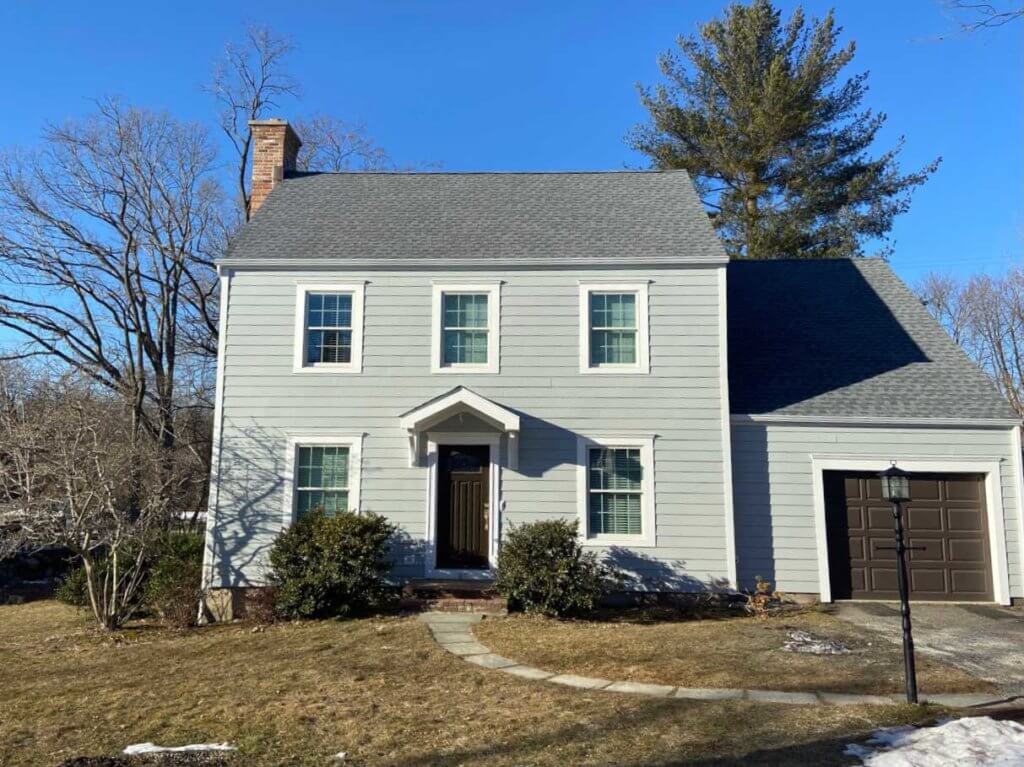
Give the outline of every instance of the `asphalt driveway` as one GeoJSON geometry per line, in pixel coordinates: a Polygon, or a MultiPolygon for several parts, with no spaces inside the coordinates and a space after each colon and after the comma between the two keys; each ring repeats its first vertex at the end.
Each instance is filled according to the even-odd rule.
{"type": "MultiPolygon", "coordinates": [[[[912,604],[911,614],[915,647],[918,652],[931,654],[978,677],[995,683],[1007,692],[1024,693],[1024,610],[987,605],[960,605],[912,604]]],[[[876,631],[893,643],[901,643],[902,638],[898,604],[877,602],[838,602],[834,615],[840,618],[876,631]]]]}

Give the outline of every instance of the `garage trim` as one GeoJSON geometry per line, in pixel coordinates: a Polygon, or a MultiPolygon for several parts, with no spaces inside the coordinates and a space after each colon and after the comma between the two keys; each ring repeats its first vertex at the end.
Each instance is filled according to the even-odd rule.
{"type": "Polygon", "coordinates": [[[993,595],[996,602],[1003,605],[1010,605],[1007,556],[1001,482],[1001,460],[995,459],[910,458],[897,455],[886,457],[853,457],[833,456],[822,457],[811,455],[816,542],[818,561],[820,598],[822,602],[832,602],[827,536],[824,482],[824,471],[881,471],[889,467],[894,460],[902,470],[914,473],[950,473],[981,474],[985,476],[985,490],[993,580],[993,595]]]}

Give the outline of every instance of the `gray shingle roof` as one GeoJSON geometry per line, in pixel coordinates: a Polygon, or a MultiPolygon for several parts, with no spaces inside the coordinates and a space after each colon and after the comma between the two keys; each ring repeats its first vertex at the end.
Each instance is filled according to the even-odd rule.
{"type": "Polygon", "coordinates": [[[686,172],[633,172],[525,173],[338,173],[296,175],[279,184],[237,238],[227,258],[271,260],[347,258],[390,259],[506,259],[540,261],[559,259],[600,260],[642,259],[704,262],[725,260],[724,254],[686,172]]]}
{"type": "Polygon", "coordinates": [[[884,261],[877,259],[854,260],[733,262],[728,265],[728,312],[730,407],[733,413],[809,416],[972,419],[1015,418],[1014,412],[983,373],[971,362],[884,261]]]}

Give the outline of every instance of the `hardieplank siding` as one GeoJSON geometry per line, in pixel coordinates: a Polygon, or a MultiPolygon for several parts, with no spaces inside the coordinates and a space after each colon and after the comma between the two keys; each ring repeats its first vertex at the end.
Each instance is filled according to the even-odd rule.
{"type": "Polygon", "coordinates": [[[762,424],[735,424],[732,429],[733,483],[740,585],[749,585],[758,575],[774,583],[779,589],[793,593],[819,593],[819,583],[811,458],[900,456],[905,459],[983,459],[1000,461],[1004,525],[1011,597],[1024,597],[1021,569],[1021,544],[1011,429],[972,429],[896,428],[857,426],[762,424]]]}
{"type": "Polygon", "coordinates": [[[611,552],[618,564],[654,585],[682,590],[723,583],[727,579],[724,474],[719,345],[719,267],[624,269],[311,272],[236,270],[232,276],[225,357],[220,489],[214,520],[211,586],[239,586],[263,581],[268,547],[283,525],[282,478],[287,434],[363,434],[361,509],[385,515],[399,525],[406,539],[397,558],[399,574],[420,575],[427,510],[427,468],[409,466],[408,440],[398,423],[399,415],[460,384],[519,413],[522,421],[518,471],[502,468],[502,528],[529,521],[577,514],[576,435],[619,433],[632,436],[655,436],[657,547],[611,552]],[[628,283],[649,279],[650,375],[581,374],[579,370],[579,283],[597,279],[628,283]],[[501,280],[500,374],[431,374],[431,282],[501,280]],[[296,282],[349,283],[366,279],[362,374],[292,374],[296,282]]]}

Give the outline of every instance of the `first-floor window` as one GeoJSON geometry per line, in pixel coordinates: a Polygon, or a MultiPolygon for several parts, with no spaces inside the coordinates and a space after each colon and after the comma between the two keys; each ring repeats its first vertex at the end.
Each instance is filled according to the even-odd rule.
{"type": "Polygon", "coordinates": [[[588,448],[588,518],[590,535],[642,535],[643,470],[640,447],[604,447],[588,448]]]}
{"type": "Polygon", "coordinates": [[[300,516],[319,507],[329,514],[349,510],[349,476],[350,450],[349,446],[326,445],[328,446],[299,446],[297,453],[297,503],[296,514],[300,516]]]}

